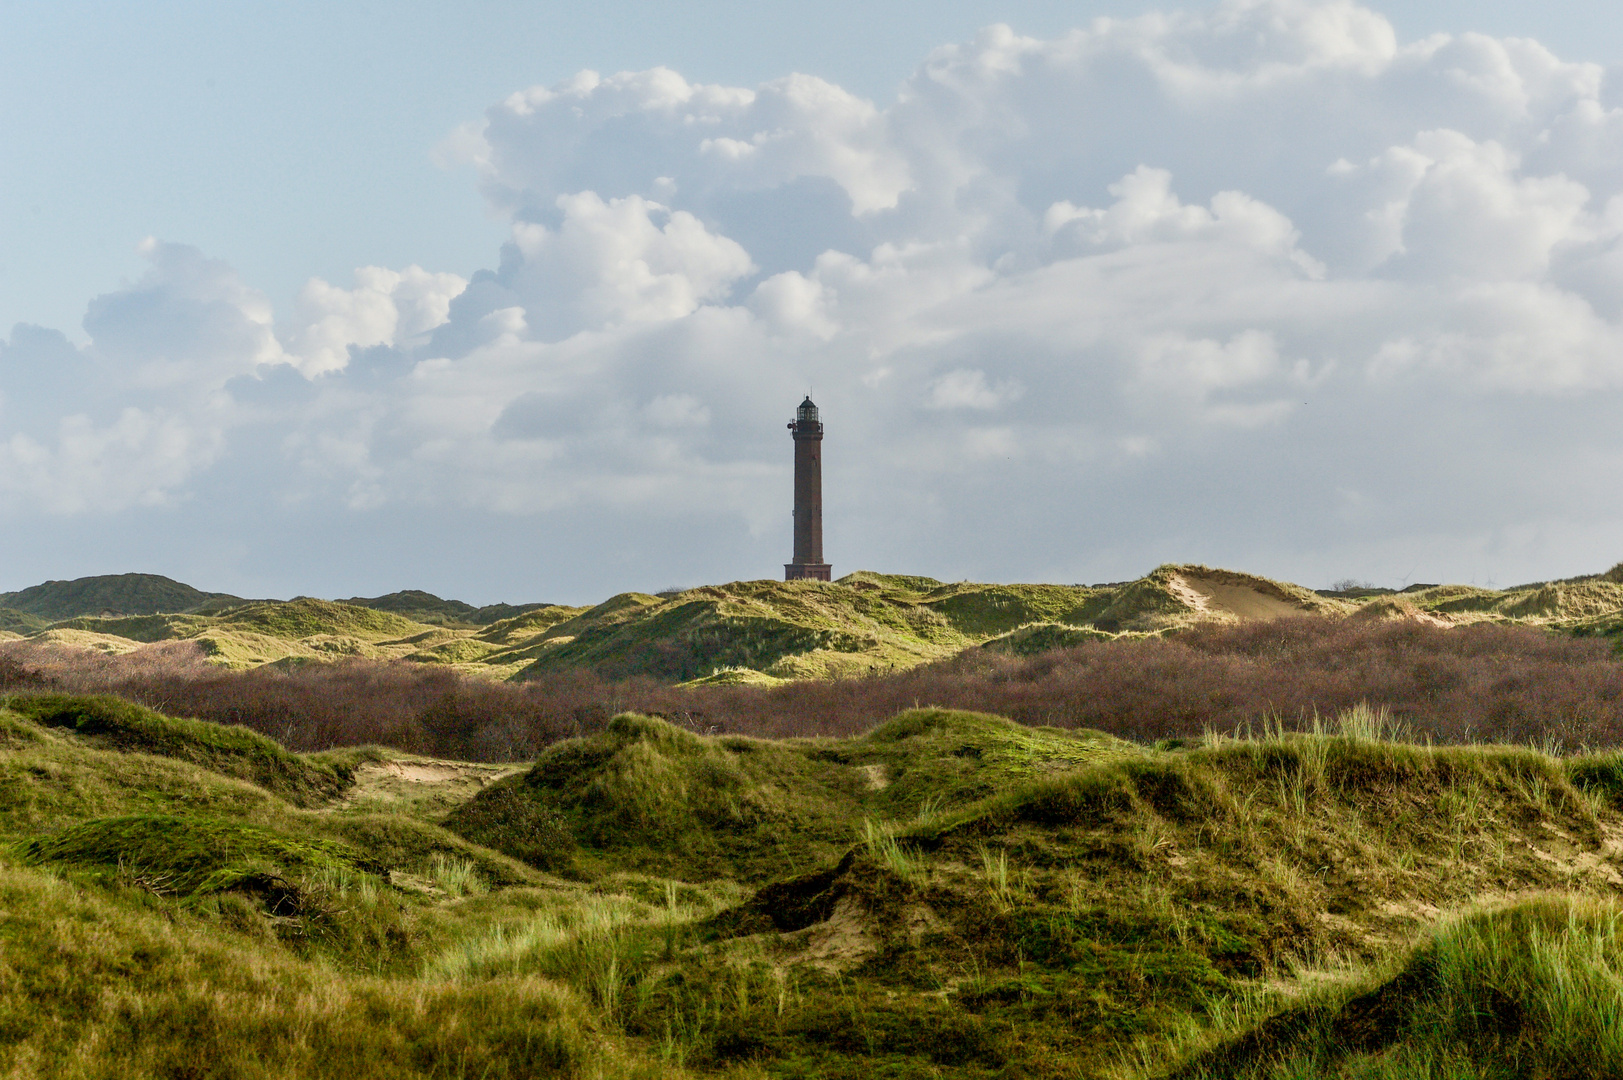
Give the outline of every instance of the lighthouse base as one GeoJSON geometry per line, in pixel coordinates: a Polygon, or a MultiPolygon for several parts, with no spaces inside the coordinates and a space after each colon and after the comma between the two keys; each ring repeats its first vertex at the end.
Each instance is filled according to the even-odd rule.
{"type": "Polygon", "coordinates": [[[832,564],[822,563],[793,563],[785,565],[785,581],[802,580],[831,581],[832,564]]]}

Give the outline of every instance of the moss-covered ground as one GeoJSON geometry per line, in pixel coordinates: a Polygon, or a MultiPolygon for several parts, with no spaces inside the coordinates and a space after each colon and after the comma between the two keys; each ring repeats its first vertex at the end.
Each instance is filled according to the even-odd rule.
{"type": "Polygon", "coordinates": [[[1115,1077],[1598,1076],[1623,1074],[1623,920],[1623,757],[1556,757],[1518,746],[1415,746],[1376,712],[1357,708],[1314,732],[1263,731],[1147,747],[1087,731],[1028,728],[986,714],[911,709],[857,738],[772,741],[696,734],[655,718],[626,715],[515,770],[368,751],[294,756],[265,739],[99,699],[13,699],[0,712],[0,1074],[24,1076],[340,1076],[1115,1077]]]}

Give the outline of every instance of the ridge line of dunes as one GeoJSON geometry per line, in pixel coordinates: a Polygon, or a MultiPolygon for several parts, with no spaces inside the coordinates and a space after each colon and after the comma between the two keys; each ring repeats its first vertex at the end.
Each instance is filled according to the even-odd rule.
{"type": "Polygon", "coordinates": [[[0,596],[0,654],[31,646],[120,654],[189,641],[209,664],[236,669],[364,660],[404,660],[497,680],[532,680],[576,669],[610,679],[645,677],[666,683],[771,686],[794,680],[866,677],[904,670],[981,649],[1025,657],[1082,643],[1181,633],[1203,624],[1247,624],[1302,617],[1409,622],[1450,628],[1484,623],[1540,627],[1572,635],[1614,638],[1623,633],[1623,565],[1603,574],[1501,590],[1455,585],[1319,590],[1207,566],[1168,564],[1132,582],[1104,585],[948,583],[925,577],[859,571],[833,582],[740,581],[654,595],[627,591],[588,608],[551,604],[497,604],[479,608],[412,589],[376,598],[251,600],[200,591],[154,575],[124,575],[55,582],[0,596]]]}

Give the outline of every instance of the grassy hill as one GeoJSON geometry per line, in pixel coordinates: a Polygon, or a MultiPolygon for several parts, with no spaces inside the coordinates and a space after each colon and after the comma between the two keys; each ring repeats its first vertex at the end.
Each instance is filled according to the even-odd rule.
{"type": "Polygon", "coordinates": [[[405,590],[373,598],[354,597],[342,602],[348,605],[395,613],[419,623],[459,627],[486,626],[497,621],[511,618],[549,605],[537,603],[516,605],[501,603],[479,607],[455,600],[446,600],[421,590],[405,590]]]}
{"type": "Polygon", "coordinates": [[[188,611],[211,600],[237,600],[225,594],[203,592],[163,576],[132,573],[89,577],[68,581],[50,581],[15,592],[0,593],[0,607],[52,622],[87,615],[142,615],[188,611]]]}
{"type": "Polygon", "coordinates": [[[769,740],[695,734],[658,719],[628,714],[517,769],[417,758],[380,748],[298,756],[261,737],[99,699],[9,698],[0,720],[0,1070],[47,1075],[73,1060],[77,1075],[720,1077],[1148,1077],[1603,1076],[1622,1072],[1623,756],[1554,757],[1521,747],[1412,745],[1379,712],[1356,708],[1308,733],[1265,732],[1145,746],[1094,732],[1024,727],[991,715],[916,708],[854,738],[769,740]]]}
{"type": "Polygon", "coordinates": [[[858,572],[834,582],[743,581],[667,594],[623,593],[590,608],[540,604],[474,606],[416,590],[348,600],[243,601],[140,574],[57,583],[6,595],[26,607],[0,608],[0,632],[60,646],[118,653],[168,641],[194,641],[211,661],[236,668],[363,658],[447,665],[468,675],[519,680],[580,668],[612,680],[639,675],[674,684],[841,678],[895,672],[979,647],[1026,656],[1087,641],[1170,633],[1201,623],[1269,621],[1303,615],[1368,620],[1411,620],[1449,627],[1487,622],[1544,627],[1577,636],[1623,636],[1623,571],[1502,590],[1453,585],[1318,592],[1252,575],[1195,565],[1166,565],[1137,580],[1108,586],[946,583],[925,577],[858,572]]]}
{"type": "Polygon", "coordinates": [[[611,675],[644,674],[673,681],[697,679],[723,668],[745,668],[780,678],[847,676],[894,670],[948,656],[1025,624],[1044,620],[1083,621],[1097,593],[1080,586],[944,584],[931,579],[860,573],[832,583],[753,581],[692,589],[666,599],[627,593],[547,628],[530,649],[535,658],[519,677],[570,666],[590,667],[611,675]]]}

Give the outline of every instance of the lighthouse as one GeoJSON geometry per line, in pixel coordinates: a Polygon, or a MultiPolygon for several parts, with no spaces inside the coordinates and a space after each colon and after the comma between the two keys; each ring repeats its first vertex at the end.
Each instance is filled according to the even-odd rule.
{"type": "Polygon", "coordinates": [[[822,525],[821,465],[820,458],[823,429],[817,408],[808,395],[797,409],[795,420],[788,425],[794,441],[794,546],[793,561],[785,565],[785,580],[831,580],[831,566],[823,561],[822,525]]]}

